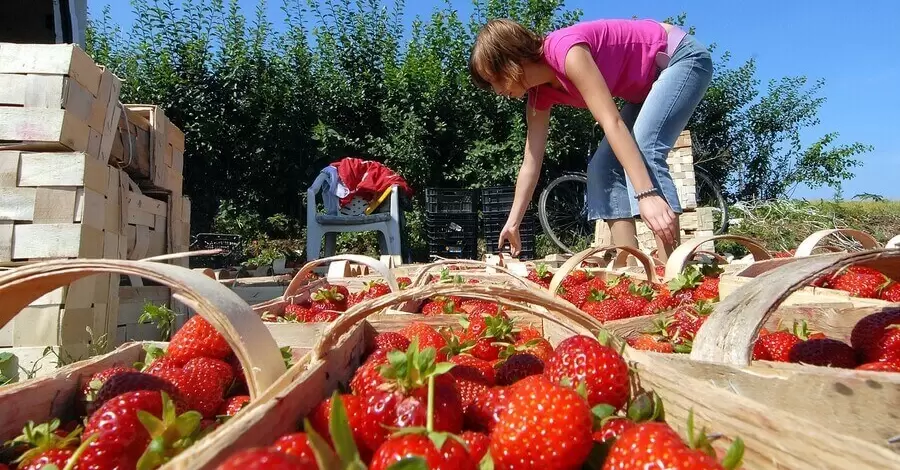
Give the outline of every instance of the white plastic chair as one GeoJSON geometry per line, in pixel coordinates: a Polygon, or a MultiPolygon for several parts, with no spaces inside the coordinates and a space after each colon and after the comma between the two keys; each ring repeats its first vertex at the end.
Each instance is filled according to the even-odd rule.
{"type": "Polygon", "coordinates": [[[378,231],[381,255],[401,256],[401,225],[402,215],[400,206],[398,185],[392,186],[388,204],[383,204],[372,214],[366,215],[362,212],[369,202],[359,198],[353,202],[339,214],[324,214],[318,212],[317,198],[327,178],[326,174],[321,172],[307,191],[307,262],[320,258],[322,238],[325,237],[325,257],[334,256],[337,232],[357,232],[378,231]]]}

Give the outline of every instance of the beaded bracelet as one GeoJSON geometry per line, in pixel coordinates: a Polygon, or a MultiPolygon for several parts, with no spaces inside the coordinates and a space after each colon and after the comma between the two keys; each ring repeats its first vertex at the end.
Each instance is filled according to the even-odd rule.
{"type": "Polygon", "coordinates": [[[640,192],[635,195],[635,199],[639,200],[644,197],[657,193],[657,189],[655,187],[644,191],[640,192]]]}

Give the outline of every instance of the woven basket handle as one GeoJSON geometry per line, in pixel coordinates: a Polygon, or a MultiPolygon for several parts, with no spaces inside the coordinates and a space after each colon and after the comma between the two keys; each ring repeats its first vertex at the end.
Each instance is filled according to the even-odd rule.
{"type": "Polygon", "coordinates": [[[863,252],[826,254],[794,259],[789,263],[765,272],[744,285],[720,302],[698,332],[694,340],[691,355],[692,360],[713,362],[744,366],[750,363],[754,339],[767,318],[794,292],[823,275],[851,265],[860,264],[877,269],[895,279],[900,273],[900,250],[879,249],[863,252]]]}
{"type": "Polygon", "coordinates": [[[335,345],[340,337],[371,315],[398,304],[423,300],[438,295],[448,296],[457,295],[494,302],[512,309],[527,311],[546,320],[557,324],[576,334],[584,334],[591,335],[602,326],[597,320],[585,314],[566,301],[559,299],[542,289],[523,289],[508,285],[433,283],[421,286],[411,287],[403,291],[382,296],[356,305],[339,317],[322,335],[314,346],[311,352],[313,360],[321,360],[335,345]]]}
{"type": "Polygon", "coordinates": [[[715,240],[725,240],[732,241],[741,245],[748,249],[756,261],[771,259],[769,252],[757,241],[747,237],[732,235],[715,235],[713,236],[693,238],[683,243],[673,250],[666,265],[665,274],[664,278],[667,280],[672,279],[682,273],[694,256],[696,252],[702,245],[715,240]]]}
{"type": "Polygon", "coordinates": [[[416,272],[415,276],[411,281],[410,287],[419,287],[428,283],[430,273],[437,268],[442,268],[447,266],[456,265],[472,266],[478,268],[484,268],[486,273],[490,269],[506,274],[526,287],[534,287],[532,282],[501,265],[493,265],[488,262],[474,260],[452,259],[441,259],[434,262],[424,265],[416,272]]]}
{"type": "Polygon", "coordinates": [[[25,266],[0,274],[0,328],[7,323],[22,310],[41,296],[80,279],[97,274],[121,274],[148,279],[159,283],[169,288],[174,298],[194,311],[212,324],[226,339],[244,368],[251,397],[258,397],[287,370],[277,344],[259,318],[243,300],[230,290],[202,273],[174,265],[151,262],[123,260],[91,259],[74,259],[49,261],[25,266]]]}
{"type": "Polygon", "coordinates": [[[832,235],[842,235],[847,236],[859,242],[862,246],[863,250],[870,250],[880,247],[876,239],[867,233],[853,229],[827,229],[815,232],[802,241],[795,253],[795,257],[802,257],[811,256],[814,251],[822,240],[832,235]]]}
{"type": "Polygon", "coordinates": [[[653,262],[648,255],[638,249],[626,246],[602,246],[589,248],[570,257],[556,272],[550,282],[549,288],[549,292],[556,293],[563,280],[583,262],[594,255],[614,249],[620,251],[615,260],[622,259],[622,267],[628,255],[634,256],[642,265],[646,274],[648,281],[655,284],[660,282],[655,270],[653,262]]]}
{"type": "Polygon", "coordinates": [[[506,268],[510,272],[514,273],[519,276],[527,276],[528,272],[526,264],[512,257],[501,252],[494,254],[485,254],[484,261],[489,265],[487,269],[487,273],[496,273],[496,270],[492,268],[496,266],[506,268]]]}

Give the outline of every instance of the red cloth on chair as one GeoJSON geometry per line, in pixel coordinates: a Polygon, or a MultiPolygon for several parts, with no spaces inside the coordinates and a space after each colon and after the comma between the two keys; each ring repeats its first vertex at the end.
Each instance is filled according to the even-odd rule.
{"type": "Polygon", "coordinates": [[[413,191],[404,179],[384,165],[375,161],[368,161],[351,157],[346,157],[330,165],[337,168],[339,178],[349,191],[349,195],[339,200],[342,207],[346,205],[357,195],[365,199],[371,200],[377,198],[386,190],[395,184],[409,196],[412,197],[413,191]]]}

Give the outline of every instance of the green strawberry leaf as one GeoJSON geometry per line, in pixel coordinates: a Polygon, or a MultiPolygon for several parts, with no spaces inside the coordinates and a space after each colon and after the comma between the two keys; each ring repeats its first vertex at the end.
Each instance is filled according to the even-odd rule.
{"type": "Polygon", "coordinates": [[[742,464],[743,456],[745,449],[742,439],[738,437],[734,439],[733,443],[729,448],[722,463],[723,467],[728,470],[733,470],[739,468],[742,464]]]}
{"type": "Polygon", "coordinates": [[[479,470],[494,470],[494,463],[490,452],[487,452],[479,463],[479,470]]]}
{"type": "Polygon", "coordinates": [[[598,404],[593,407],[591,411],[593,415],[596,419],[603,419],[611,416],[615,413],[616,409],[610,405],[604,404],[598,404]]]}
{"type": "Polygon", "coordinates": [[[407,457],[389,466],[386,470],[430,470],[426,462],[422,457],[415,456],[413,457],[407,457]]]}
{"type": "Polygon", "coordinates": [[[137,415],[138,419],[147,430],[151,436],[161,436],[166,431],[163,421],[152,414],[144,410],[138,410],[137,415]]]}
{"type": "Polygon", "coordinates": [[[429,438],[435,446],[435,447],[440,453],[449,436],[447,433],[436,432],[432,432],[428,434],[429,438]]]}
{"type": "Polygon", "coordinates": [[[444,374],[448,372],[455,367],[456,364],[449,362],[442,362],[435,365],[433,370],[432,375],[437,376],[444,374]]]}
{"type": "Polygon", "coordinates": [[[350,427],[346,409],[338,392],[334,391],[332,397],[332,404],[331,408],[329,429],[338,455],[343,463],[356,462],[360,460],[360,455],[353,439],[352,431],[350,427]]]}
{"type": "Polygon", "coordinates": [[[342,468],[341,463],[328,444],[314,429],[308,419],[304,419],[304,431],[306,432],[310,445],[319,468],[331,469],[334,468],[342,468]]]}
{"type": "Polygon", "coordinates": [[[584,468],[592,470],[601,470],[613,443],[609,441],[604,443],[595,442],[592,448],[587,460],[584,464],[584,468]]]}

